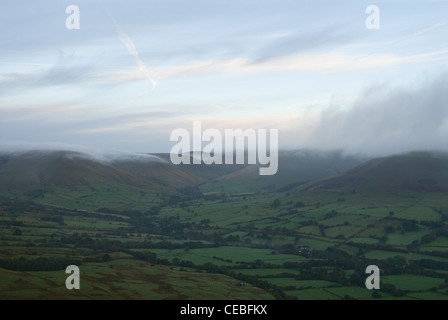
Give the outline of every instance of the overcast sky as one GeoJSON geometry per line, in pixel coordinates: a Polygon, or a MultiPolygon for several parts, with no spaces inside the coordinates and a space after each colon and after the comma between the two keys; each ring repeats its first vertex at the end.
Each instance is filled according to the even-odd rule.
{"type": "Polygon", "coordinates": [[[142,152],[168,152],[175,143],[169,141],[171,131],[177,128],[191,129],[193,120],[202,120],[203,128],[232,129],[279,128],[280,149],[316,148],[321,149],[343,148],[351,151],[381,154],[427,149],[448,149],[448,1],[272,0],[173,0],[159,1],[137,0],[124,1],[106,0],[24,0],[18,1],[2,0],[0,15],[0,149],[17,145],[80,145],[95,148],[142,152]],[[380,10],[380,30],[368,30],[365,26],[367,5],[376,5],[380,10]],[[76,4],[80,10],[80,30],[66,29],[66,8],[76,4]]]}

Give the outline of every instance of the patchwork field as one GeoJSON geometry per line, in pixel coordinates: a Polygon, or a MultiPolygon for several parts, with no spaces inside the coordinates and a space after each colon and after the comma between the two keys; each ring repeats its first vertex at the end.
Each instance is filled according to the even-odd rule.
{"type": "MultiPolygon", "coordinates": [[[[441,221],[442,216],[430,206],[423,207],[424,198],[417,201],[411,197],[379,197],[377,206],[373,200],[357,195],[345,195],[343,199],[331,193],[315,195],[290,193],[283,194],[221,196],[218,200],[193,197],[174,200],[161,195],[147,195],[150,206],[144,211],[125,209],[116,197],[108,203],[115,207],[108,210],[101,201],[80,202],[78,208],[72,210],[73,201],[59,197],[57,203],[47,198],[40,199],[40,203],[3,198],[0,217],[0,280],[3,285],[0,292],[1,299],[295,299],[448,299],[448,267],[446,223],[441,221]],[[80,264],[82,289],[69,291],[65,287],[65,265],[74,261],[80,264]],[[365,269],[370,263],[380,266],[382,288],[375,293],[364,287],[365,269]]],[[[437,207],[438,211],[443,213],[446,207],[437,207]]]]}

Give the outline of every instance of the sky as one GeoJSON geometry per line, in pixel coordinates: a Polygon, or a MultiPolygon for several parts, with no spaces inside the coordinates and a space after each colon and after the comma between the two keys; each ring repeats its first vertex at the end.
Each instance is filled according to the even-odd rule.
{"type": "Polygon", "coordinates": [[[344,149],[350,152],[382,155],[415,150],[448,150],[448,1],[284,0],[195,0],[188,1],[116,0],[24,0],[18,1],[2,0],[0,14],[0,149],[50,147],[68,149],[81,147],[138,152],[169,152],[175,143],[170,141],[170,133],[177,128],[192,130],[193,121],[202,121],[203,129],[279,129],[279,149],[344,149]],[[79,8],[80,28],[68,30],[66,7],[75,5],[79,8]],[[380,10],[379,29],[368,29],[366,7],[373,4],[380,10]]]}

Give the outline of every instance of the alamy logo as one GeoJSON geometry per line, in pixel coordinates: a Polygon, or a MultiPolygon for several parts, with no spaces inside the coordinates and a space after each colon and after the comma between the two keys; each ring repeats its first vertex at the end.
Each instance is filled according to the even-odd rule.
{"type": "Polygon", "coordinates": [[[372,274],[366,279],[365,284],[367,289],[370,290],[374,289],[379,290],[380,288],[380,270],[378,266],[374,265],[369,265],[366,269],[366,274],[372,274]]]}
{"type": "Polygon", "coordinates": [[[365,22],[366,28],[370,30],[374,30],[372,29],[379,30],[380,28],[380,10],[378,6],[373,5],[369,5],[366,9],[366,14],[369,14],[365,22]]]}
{"type": "Polygon", "coordinates": [[[66,14],[70,14],[66,19],[66,28],[69,30],[79,30],[80,28],[80,11],[78,6],[74,5],[68,5],[66,9],[66,14]]]}
{"type": "Polygon", "coordinates": [[[71,275],[67,277],[65,285],[68,290],[72,290],[75,289],[79,290],[80,288],[80,271],[78,266],[74,265],[69,265],[66,269],[65,273],[70,274],[72,274],[71,275]]]}
{"type": "Polygon", "coordinates": [[[278,129],[269,129],[269,146],[268,144],[268,134],[266,129],[258,129],[257,133],[254,129],[225,129],[224,138],[224,142],[222,133],[216,129],[208,129],[202,132],[202,125],[201,121],[193,121],[193,127],[192,140],[189,132],[185,129],[175,129],[170,136],[170,141],[178,141],[178,143],[172,147],[170,154],[171,162],[176,165],[183,164],[191,164],[191,157],[193,164],[199,164],[203,163],[208,165],[215,164],[223,164],[223,157],[225,164],[245,164],[245,157],[247,152],[247,164],[260,164],[259,175],[275,175],[278,169],[278,129]],[[209,142],[203,147],[203,142],[209,142]],[[269,156],[267,152],[269,147],[269,156]],[[192,158],[190,153],[192,150],[192,158]]]}

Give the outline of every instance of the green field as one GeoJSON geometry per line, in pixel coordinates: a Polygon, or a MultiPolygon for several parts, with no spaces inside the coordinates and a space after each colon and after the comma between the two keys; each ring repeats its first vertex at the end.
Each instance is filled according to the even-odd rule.
{"type": "Polygon", "coordinates": [[[408,245],[415,241],[421,240],[421,239],[424,235],[429,234],[426,232],[415,232],[411,233],[392,233],[388,234],[387,239],[387,244],[393,245],[402,246],[408,245]]]}
{"type": "Polygon", "coordinates": [[[432,221],[440,221],[440,215],[431,208],[429,207],[425,207],[415,206],[402,211],[398,213],[396,217],[399,218],[414,220],[421,221],[421,220],[432,221]]]}
{"type": "Polygon", "coordinates": [[[61,190],[56,194],[47,194],[37,202],[1,198],[0,215],[0,298],[5,299],[237,299],[245,300],[264,299],[447,299],[448,263],[447,225],[441,200],[445,195],[407,196],[343,194],[331,192],[305,193],[295,190],[285,193],[248,194],[242,195],[216,193],[210,199],[192,191],[177,196],[159,193],[143,193],[137,188],[124,188],[111,184],[98,184],[94,190],[61,190]],[[64,287],[65,272],[61,261],[80,261],[82,290],[69,291],[64,287]],[[369,264],[377,264],[381,270],[381,284],[386,286],[375,293],[364,288],[365,269],[369,264]]]}
{"type": "Polygon", "coordinates": [[[386,276],[382,278],[382,282],[395,285],[398,288],[403,289],[401,290],[416,291],[422,290],[424,291],[428,290],[432,288],[436,288],[444,284],[444,280],[443,279],[411,275],[397,275],[393,276],[386,276]]]}

